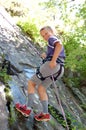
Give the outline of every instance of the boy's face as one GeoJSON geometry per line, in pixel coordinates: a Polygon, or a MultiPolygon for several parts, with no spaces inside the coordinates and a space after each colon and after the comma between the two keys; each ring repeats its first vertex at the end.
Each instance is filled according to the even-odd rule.
{"type": "Polygon", "coordinates": [[[44,40],[48,41],[49,37],[53,35],[53,32],[51,30],[45,29],[43,30],[40,31],[41,36],[45,39],[44,40]]]}

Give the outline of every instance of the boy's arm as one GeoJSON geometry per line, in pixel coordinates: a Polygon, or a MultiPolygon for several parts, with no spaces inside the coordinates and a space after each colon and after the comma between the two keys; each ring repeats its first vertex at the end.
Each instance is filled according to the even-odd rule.
{"type": "Polygon", "coordinates": [[[62,48],[62,44],[60,42],[56,42],[55,44],[55,48],[53,56],[51,61],[50,62],[49,66],[52,68],[54,68],[56,65],[56,61],[60,53],[62,48]]]}

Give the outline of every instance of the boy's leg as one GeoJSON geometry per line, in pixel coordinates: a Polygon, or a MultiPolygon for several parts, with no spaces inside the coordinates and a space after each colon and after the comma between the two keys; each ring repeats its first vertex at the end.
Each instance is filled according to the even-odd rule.
{"type": "Polygon", "coordinates": [[[28,83],[28,101],[27,106],[31,108],[32,106],[33,108],[33,103],[35,98],[34,95],[35,91],[35,87],[36,85],[33,81],[29,80],[28,83]]]}
{"type": "Polygon", "coordinates": [[[49,121],[50,119],[50,114],[48,112],[48,96],[45,88],[41,85],[39,86],[38,87],[38,92],[39,96],[42,106],[43,109],[41,113],[36,115],[35,114],[35,119],[38,121],[49,121]]]}
{"type": "MultiPolygon", "coordinates": [[[[48,103],[48,98],[46,90],[48,86],[50,86],[51,83],[52,85],[52,81],[50,77],[48,78],[43,81],[36,76],[36,74],[32,76],[34,77],[30,78],[32,79],[28,81],[28,95],[29,93],[28,105],[28,107],[30,103],[30,108],[33,102],[31,104],[32,99],[33,101],[34,97],[33,99],[35,91],[35,87],[37,84],[38,88],[38,92],[40,99],[42,102],[43,106],[45,106],[44,104],[48,104],[47,101],[48,103]],[[29,100],[30,98],[31,100],[31,101],[29,100]]],[[[46,62],[40,66],[40,71],[44,78],[45,77],[49,76],[55,73],[59,70],[60,66],[59,64],[53,69],[52,70],[49,66],[49,62],[50,61],[46,62]]],[[[49,105],[46,105],[47,106],[49,105]]]]}
{"type": "Polygon", "coordinates": [[[17,103],[15,107],[16,107],[16,109],[26,117],[28,117],[31,113],[31,108],[33,105],[34,100],[35,86],[36,86],[35,83],[33,83],[30,79],[28,82],[28,103],[26,107],[26,105],[22,105],[19,103],[17,103]],[[28,107],[27,108],[27,106],[28,106],[28,107]]]}
{"type": "Polygon", "coordinates": [[[31,80],[29,80],[28,83],[28,94],[36,93],[35,92],[35,88],[36,84],[31,80]]]}
{"type": "MultiPolygon", "coordinates": [[[[31,80],[28,85],[28,91],[29,95],[32,94],[30,95],[34,94],[35,90],[36,89],[34,89],[36,84],[37,84],[38,88],[38,92],[43,108],[43,114],[40,115],[40,114],[37,116],[35,116],[35,119],[39,121],[44,121],[42,120],[46,121],[50,120],[50,115],[48,113],[48,98],[46,90],[50,85],[51,83],[52,85],[52,81],[50,77],[46,79],[43,81],[39,79],[35,74],[31,79],[31,80]],[[34,82],[35,84],[33,84],[34,82]],[[43,118],[40,118],[41,117],[43,118]]],[[[60,67],[59,63],[54,69],[51,69],[49,66],[49,62],[47,62],[40,67],[40,72],[42,73],[43,77],[45,77],[51,75],[52,75],[58,71],[59,71],[60,67]]],[[[28,104],[29,106],[29,103],[28,104]]]]}
{"type": "MultiPolygon", "coordinates": [[[[46,91],[48,87],[52,84],[52,79],[49,77],[45,79],[46,80],[41,81],[41,85],[40,83],[38,87],[38,92],[40,99],[43,109],[43,113],[39,114],[35,116],[35,119],[39,121],[46,121],[50,120],[50,116],[48,112],[48,96],[46,91]]],[[[60,64],[59,64],[53,69],[52,70],[49,66],[49,62],[47,62],[40,67],[40,71],[43,77],[45,77],[55,74],[58,70],[59,72],[60,66],[60,64]]]]}
{"type": "Polygon", "coordinates": [[[38,87],[38,92],[41,103],[43,107],[43,113],[48,113],[48,96],[45,88],[41,85],[38,87]]]}

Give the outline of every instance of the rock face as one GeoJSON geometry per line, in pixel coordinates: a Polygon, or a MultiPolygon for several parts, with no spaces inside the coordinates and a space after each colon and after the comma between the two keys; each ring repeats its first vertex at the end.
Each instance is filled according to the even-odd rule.
{"type": "MultiPolygon", "coordinates": [[[[64,130],[66,129],[63,124],[65,124],[61,121],[65,119],[62,118],[60,121],[60,119],[62,116],[62,112],[59,104],[55,96],[54,90],[54,86],[52,85],[47,91],[47,92],[49,96],[49,111],[51,114],[51,121],[44,123],[45,122],[39,123],[35,121],[34,122],[33,115],[27,119],[25,118],[17,112],[15,111],[14,104],[17,102],[24,104],[27,102],[27,86],[28,80],[35,72],[41,61],[41,58],[39,57],[39,53],[38,51],[32,43],[28,40],[26,36],[23,35],[21,31],[15,24],[13,20],[9,15],[4,9],[3,7],[0,7],[0,55],[5,55],[3,66],[4,66],[8,61],[9,65],[7,73],[11,75],[12,80],[10,81],[9,82],[11,93],[13,97],[13,101],[11,105],[12,116],[14,120],[12,124],[11,123],[10,125],[8,120],[9,116],[6,109],[6,98],[4,102],[4,98],[1,94],[5,92],[0,91],[0,111],[1,111],[3,115],[2,114],[3,120],[1,117],[0,120],[0,130],[50,130],[64,130]],[[3,113],[2,111],[3,108],[3,113]]],[[[84,109],[79,105],[85,105],[86,107],[86,102],[85,93],[80,92],[79,88],[74,88],[70,86],[67,88],[62,81],[57,81],[55,86],[58,86],[56,91],[57,95],[59,91],[59,96],[61,100],[62,105],[66,114],[67,119],[70,123],[68,124],[70,125],[69,129],[71,130],[76,129],[74,130],[79,130],[81,127],[81,130],[85,130],[86,128],[86,118],[85,109],[84,109]]],[[[40,112],[41,108],[41,106],[36,93],[35,98],[34,108],[39,110],[40,112]],[[39,103],[39,108],[38,106],[39,103]]],[[[2,63],[2,59],[0,56],[0,63],[2,63]]],[[[0,88],[2,88],[1,85],[0,88]]]]}
{"type": "Polygon", "coordinates": [[[7,130],[8,128],[8,120],[7,122],[8,118],[8,113],[6,107],[6,102],[5,98],[4,89],[5,86],[0,83],[0,116],[1,114],[0,119],[0,130],[7,130]],[[4,126],[4,127],[3,128],[3,126],[4,126]]]}

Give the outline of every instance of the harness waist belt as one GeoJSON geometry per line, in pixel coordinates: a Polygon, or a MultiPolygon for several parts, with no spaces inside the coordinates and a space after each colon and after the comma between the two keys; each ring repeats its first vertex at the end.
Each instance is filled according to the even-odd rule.
{"type": "MultiPolygon", "coordinates": [[[[45,60],[44,58],[42,62],[45,63],[47,61],[51,61],[52,57],[53,56],[48,56],[50,57],[46,57],[45,60]]],[[[63,61],[59,58],[57,58],[56,62],[61,64],[64,65],[64,61],[63,61]]],[[[64,59],[63,58],[63,60],[64,60],[64,59]]]]}

